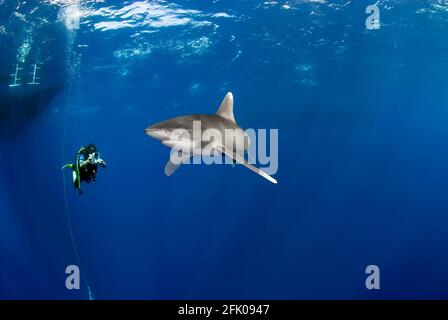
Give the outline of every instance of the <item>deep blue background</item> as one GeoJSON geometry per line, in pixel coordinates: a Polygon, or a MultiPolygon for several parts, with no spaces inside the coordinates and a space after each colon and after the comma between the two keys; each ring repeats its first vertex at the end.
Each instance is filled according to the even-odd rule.
{"type": "Polygon", "coordinates": [[[382,29],[370,31],[364,28],[366,1],[290,1],[270,4],[256,1],[192,1],[171,3],[143,2],[139,5],[158,4],[168,11],[157,16],[176,15],[192,19],[185,24],[160,27],[148,25],[145,14],[126,18],[113,11],[131,5],[132,1],[83,2],[80,30],[67,31],[58,12],[63,1],[29,2],[0,1],[1,20],[6,32],[0,35],[2,76],[0,110],[7,110],[0,119],[0,298],[88,298],[84,281],[80,291],[65,290],[65,266],[77,263],[69,234],[64,203],[64,187],[60,166],[70,161],[81,144],[95,142],[109,166],[99,172],[96,186],[86,186],[82,197],[72,192],[69,171],[65,172],[69,214],[82,265],[83,281],[87,275],[94,298],[212,298],[290,299],[301,298],[448,298],[447,208],[448,156],[448,71],[448,5],[443,1],[379,1],[382,29]],[[146,126],[167,118],[190,113],[215,113],[226,91],[235,93],[235,117],[243,128],[279,128],[279,184],[274,186],[241,166],[185,166],[170,178],[162,173],[170,151],[144,134],[146,126]],[[28,34],[34,40],[27,61],[42,60],[42,87],[60,88],[49,103],[39,104],[38,112],[26,113],[32,103],[7,86],[18,49],[28,34]],[[366,291],[364,268],[373,263],[381,268],[381,291],[366,291]],[[97,22],[134,20],[135,26],[104,31],[97,22]],[[105,7],[118,15],[100,15],[105,7]],[[59,81],[55,70],[64,71],[65,78],[59,81]],[[19,20],[14,12],[22,12],[26,20],[19,20]],[[199,10],[185,14],[176,9],[199,10]],[[229,17],[212,16],[225,11],[229,17]],[[211,24],[193,24],[205,20],[211,24]]]}

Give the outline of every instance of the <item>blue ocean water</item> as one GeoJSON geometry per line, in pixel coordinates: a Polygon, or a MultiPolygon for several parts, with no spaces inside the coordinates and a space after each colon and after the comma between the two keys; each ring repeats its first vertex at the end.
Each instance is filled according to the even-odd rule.
{"type": "Polygon", "coordinates": [[[88,299],[87,282],[94,299],[333,299],[448,298],[448,235],[447,231],[448,133],[448,0],[408,1],[293,0],[287,1],[126,1],[0,0],[0,299],[88,299]],[[228,90],[235,94],[235,118],[243,128],[279,129],[277,186],[239,165],[185,165],[169,178],[163,172],[170,150],[144,134],[146,126],[176,116],[195,113],[214,113],[228,90]],[[72,160],[79,147],[91,142],[95,143],[109,166],[98,173],[96,185],[84,185],[81,197],[72,190],[70,173],[59,168],[72,160]],[[72,264],[81,265],[81,290],[66,290],[65,267],[72,264]],[[381,289],[366,290],[366,266],[377,265],[381,271],[381,289]],[[379,6],[381,27],[372,31],[365,27],[367,5],[379,6]],[[20,65],[23,85],[10,88],[16,66],[20,65]],[[39,84],[29,86],[34,64],[38,65],[39,84]],[[70,236],[70,221],[78,259],[70,236]]]}

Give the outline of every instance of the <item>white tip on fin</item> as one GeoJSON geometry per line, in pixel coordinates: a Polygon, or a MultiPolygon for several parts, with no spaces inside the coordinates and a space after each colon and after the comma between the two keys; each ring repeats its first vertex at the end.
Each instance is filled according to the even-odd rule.
{"type": "Polygon", "coordinates": [[[228,92],[224,98],[216,114],[222,117],[232,121],[236,123],[234,116],[233,109],[234,101],[232,92],[228,92]]]}

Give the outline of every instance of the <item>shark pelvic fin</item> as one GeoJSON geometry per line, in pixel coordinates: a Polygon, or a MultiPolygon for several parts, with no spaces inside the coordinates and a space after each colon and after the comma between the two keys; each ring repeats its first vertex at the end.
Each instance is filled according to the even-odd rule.
{"type": "Polygon", "coordinates": [[[234,101],[232,92],[228,92],[224,98],[216,114],[235,123],[236,123],[234,116],[233,109],[234,101]]]}

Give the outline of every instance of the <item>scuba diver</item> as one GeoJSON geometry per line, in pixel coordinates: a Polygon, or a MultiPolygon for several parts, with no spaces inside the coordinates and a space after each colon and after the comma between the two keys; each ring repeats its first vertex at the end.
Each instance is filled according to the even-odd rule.
{"type": "Polygon", "coordinates": [[[94,144],[90,144],[80,148],[76,155],[75,159],[75,163],[71,163],[64,165],[61,169],[69,168],[72,170],[73,182],[75,190],[80,194],[82,193],[81,186],[81,182],[94,183],[96,182],[96,175],[98,171],[98,165],[106,169],[106,163],[100,156],[94,144]]]}

